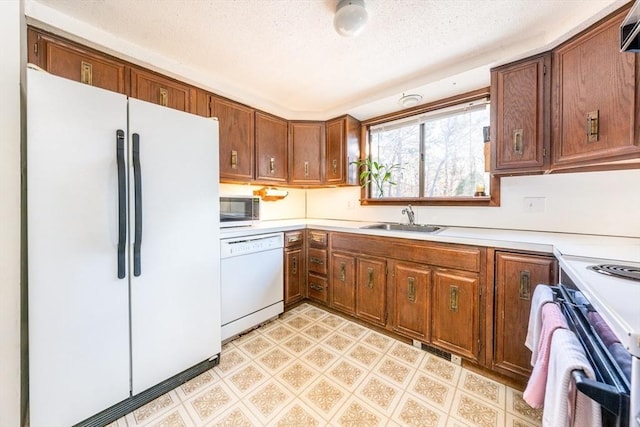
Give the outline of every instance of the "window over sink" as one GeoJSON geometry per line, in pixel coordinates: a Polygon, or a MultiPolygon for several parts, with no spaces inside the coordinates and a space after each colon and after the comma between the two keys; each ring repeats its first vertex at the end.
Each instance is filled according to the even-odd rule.
{"type": "Polygon", "coordinates": [[[403,111],[399,113],[364,122],[367,131],[366,154],[370,165],[384,165],[390,172],[389,178],[378,186],[374,181],[363,189],[362,204],[403,204],[408,202],[416,204],[482,205],[498,205],[499,180],[492,177],[489,171],[488,131],[490,120],[490,106],[487,89],[460,96],[403,111]]]}

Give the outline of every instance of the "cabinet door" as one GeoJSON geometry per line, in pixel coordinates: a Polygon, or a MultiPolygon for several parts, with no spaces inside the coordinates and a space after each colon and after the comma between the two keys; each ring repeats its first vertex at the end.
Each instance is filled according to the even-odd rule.
{"type": "Polygon", "coordinates": [[[315,300],[324,304],[328,304],[329,300],[328,295],[328,290],[327,281],[326,277],[319,276],[315,274],[308,274],[308,295],[310,299],[315,300]]]}
{"type": "Polygon", "coordinates": [[[29,28],[28,33],[28,60],[52,74],[108,90],[120,93],[125,93],[125,64],[91,49],[44,34],[29,28]]]}
{"type": "Polygon", "coordinates": [[[386,260],[382,258],[358,257],[357,262],[356,308],[356,315],[362,319],[381,326],[386,326],[386,293],[387,289],[386,278],[386,260]]]}
{"type": "Polygon", "coordinates": [[[305,185],[313,185],[322,183],[322,167],[325,150],[324,122],[291,122],[289,125],[289,161],[291,174],[289,182],[292,184],[305,185]]]}
{"type": "Polygon", "coordinates": [[[130,88],[129,95],[134,98],[160,105],[186,112],[192,112],[191,103],[191,87],[179,82],[145,70],[135,68],[131,68],[130,75],[130,88]]]}
{"type": "Polygon", "coordinates": [[[200,89],[196,89],[195,96],[195,105],[194,114],[196,114],[205,117],[212,117],[212,109],[211,111],[212,103],[212,98],[211,94],[200,89]]]}
{"type": "Polygon", "coordinates": [[[393,330],[403,335],[414,338],[427,343],[430,338],[430,312],[432,287],[431,278],[431,269],[423,265],[410,263],[394,263],[392,270],[393,317],[392,324],[393,330]]]}
{"type": "Polygon", "coordinates": [[[451,270],[435,270],[434,275],[434,298],[432,322],[432,343],[444,349],[460,355],[472,361],[477,361],[479,344],[479,279],[477,274],[451,270]]]}
{"type": "Polygon", "coordinates": [[[214,96],[212,100],[212,113],[219,121],[220,178],[233,181],[249,181],[253,178],[254,158],[254,110],[243,105],[214,96]]]}
{"type": "Polygon", "coordinates": [[[339,118],[326,123],[326,135],[327,143],[325,169],[325,184],[339,184],[344,183],[345,177],[345,166],[344,162],[345,156],[345,119],[339,118]]]}
{"type": "Polygon", "coordinates": [[[492,172],[500,173],[543,172],[548,165],[549,131],[548,133],[550,54],[494,70],[491,74],[492,123],[491,127],[493,135],[492,154],[492,172]]]}
{"type": "Polygon", "coordinates": [[[282,184],[286,184],[288,176],[287,149],[287,121],[283,119],[260,112],[256,112],[255,122],[256,124],[256,181],[273,182],[282,184]]]}
{"type": "Polygon", "coordinates": [[[332,307],[350,314],[355,314],[355,290],[356,286],[355,277],[355,256],[337,253],[331,254],[331,266],[332,272],[330,285],[331,289],[330,295],[332,307]]]}
{"type": "Polygon", "coordinates": [[[284,275],[285,279],[284,288],[284,303],[289,304],[294,303],[300,300],[304,297],[304,257],[303,250],[300,246],[299,248],[285,250],[285,267],[284,275]]]}
{"type": "Polygon", "coordinates": [[[553,105],[553,167],[595,164],[607,161],[640,157],[640,140],[638,129],[640,96],[637,72],[638,55],[620,54],[619,49],[619,27],[627,11],[626,9],[553,51],[553,78],[554,82],[553,105]]]}
{"type": "Polygon", "coordinates": [[[495,345],[493,366],[527,378],[531,371],[531,353],[524,345],[527,332],[529,315],[531,306],[531,297],[537,284],[553,284],[557,283],[556,272],[556,260],[552,257],[497,252],[496,257],[495,290],[496,294],[495,325],[495,332],[494,341],[495,345]]]}

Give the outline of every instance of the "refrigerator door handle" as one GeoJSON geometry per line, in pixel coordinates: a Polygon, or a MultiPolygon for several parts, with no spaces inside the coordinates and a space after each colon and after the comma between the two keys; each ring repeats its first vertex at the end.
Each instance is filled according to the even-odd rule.
{"type": "Polygon", "coordinates": [[[142,232],[142,199],[141,188],[142,184],[140,158],[140,139],[139,134],[133,132],[133,146],[132,150],[133,156],[134,186],[134,201],[135,217],[134,221],[135,229],[134,234],[133,259],[134,263],[133,272],[136,277],[141,275],[141,254],[142,232]]]}
{"type": "Polygon", "coordinates": [[[117,276],[120,280],[125,277],[125,270],[126,228],[126,181],[125,158],[125,135],[123,130],[118,129],[116,132],[116,143],[118,186],[118,235],[117,258],[117,276]]]}

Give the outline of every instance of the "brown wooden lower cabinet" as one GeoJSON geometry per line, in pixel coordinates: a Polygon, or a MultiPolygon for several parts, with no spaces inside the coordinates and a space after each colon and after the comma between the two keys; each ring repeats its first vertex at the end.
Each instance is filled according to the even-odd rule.
{"type": "Polygon", "coordinates": [[[432,291],[431,268],[417,263],[392,262],[390,266],[391,276],[392,302],[392,329],[398,333],[425,342],[430,341],[430,318],[431,296],[432,291]]]}
{"type": "Polygon", "coordinates": [[[349,254],[335,253],[331,253],[331,281],[330,306],[351,315],[355,315],[355,292],[356,288],[355,263],[355,257],[349,254]]]}
{"type": "Polygon", "coordinates": [[[386,274],[386,259],[370,257],[357,257],[356,299],[356,316],[379,326],[386,326],[386,295],[387,291],[386,274]]]}
{"type": "Polygon", "coordinates": [[[552,256],[548,256],[502,252],[496,252],[495,283],[495,323],[493,369],[506,374],[515,374],[521,377],[528,377],[531,372],[531,353],[524,345],[528,327],[528,321],[531,304],[531,298],[537,284],[557,284],[557,262],[552,256]]]}
{"type": "Polygon", "coordinates": [[[435,269],[434,274],[434,290],[432,320],[432,337],[431,341],[434,345],[474,361],[478,361],[480,332],[479,317],[479,278],[478,274],[460,271],[435,269]]]}
{"type": "Polygon", "coordinates": [[[306,282],[305,280],[306,274],[304,248],[304,230],[298,230],[285,233],[284,266],[284,301],[285,305],[290,305],[303,299],[306,295],[305,289],[306,282]]]}
{"type": "Polygon", "coordinates": [[[319,276],[314,274],[309,274],[307,282],[308,287],[307,288],[309,298],[316,301],[322,303],[327,304],[329,303],[328,290],[328,286],[326,277],[319,276]]]}

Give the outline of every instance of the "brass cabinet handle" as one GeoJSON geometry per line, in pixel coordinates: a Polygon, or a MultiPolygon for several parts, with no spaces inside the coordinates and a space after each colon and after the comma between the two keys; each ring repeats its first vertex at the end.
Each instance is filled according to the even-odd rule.
{"type": "Polygon", "coordinates": [[[513,149],[515,154],[519,154],[519,155],[523,154],[524,149],[523,144],[523,129],[515,129],[513,132],[513,149]]]}
{"type": "Polygon", "coordinates": [[[346,264],[343,262],[341,262],[340,265],[340,269],[339,280],[345,282],[346,278],[346,264]]]}
{"type": "Polygon", "coordinates": [[[374,285],[374,270],[372,267],[368,267],[370,268],[367,268],[368,280],[368,285],[367,283],[368,288],[372,289],[374,285]]]}
{"type": "Polygon", "coordinates": [[[238,153],[236,150],[232,150],[231,153],[231,165],[232,169],[237,169],[238,165],[238,153]]]}
{"type": "Polygon", "coordinates": [[[276,173],[275,172],[275,158],[271,157],[269,163],[269,172],[272,174],[276,173]]]}
{"type": "Polygon", "coordinates": [[[317,257],[310,257],[309,261],[314,264],[323,265],[325,261],[317,257]]]}
{"type": "Polygon", "coordinates": [[[293,274],[297,274],[298,266],[298,261],[297,256],[293,256],[295,257],[292,257],[292,272],[293,274]]]}
{"type": "Polygon", "coordinates": [[[92,64],[84,61],[81,61],[81,72],[80,79],[81,83],[84,83],[89,85],[93,85],[92,78],[92,64]]]}
{"type": "Polygon", "coordinates": [[[450,311],[457,312],[458,310],[458,295],[459,291],[457,286],[450,286],[450,311]]]}
{"type": "Polygon", "coordinates": [[[408,277],[407,279],[408,283],[407,296],[408,301],[413,302],[415,302],[416,298],[416,294],[415,279],[414,277],[408,277]]]}
{"type": "Polygon", "coordinates": [[[159,104],[163,106],[168,106],[168,99],[169,95],[168,94],[168,90],[164,88],[160,88],[159,91],[159,104]]]}
{"type": "Polygon", "coordinates": [[[526,270],[522,270],[524,271],[520,271],[519,295],[519,299],[530,300],[530,272],[526,270]]]}
{"type": "Polygon", "coordinates": [[[304,164],[304,176],[307,177],[309,176],[309,161],[305,161],[304,164]]]}
{"type": "Polygon", "coordinates": [[[597,142],[599,138],[599,109],[588,113],[587,112],[586,123],[587,142],[597,142]]]}
{"type": "Polygon", "coordinates": [[[287,237],[287,239],[288,243],[292,243],[297,242],[301,240],[301,236],[298,234],[294,235],[291,235],[287,237]]]}
{"type": "Polygon", "coordinates": [[[311,282],[310,281],[309,286],[312,290],[323,291],[324,289],[324,287],[318,284],[311,282]]]}
{"type": "Polygon", "coordinates": [[[323,234],[310,233],[312,234],[310,236],[312,241],[320,243],[325,243],[325,235],[323,234]]]}
{"type": "Polygon", "coordinates": [[[332,168],[334,176],[336,173],[337,175],[337,161],[338,160],[334,159],[332,161],[332,168]]]}

